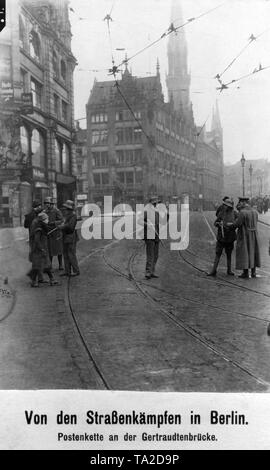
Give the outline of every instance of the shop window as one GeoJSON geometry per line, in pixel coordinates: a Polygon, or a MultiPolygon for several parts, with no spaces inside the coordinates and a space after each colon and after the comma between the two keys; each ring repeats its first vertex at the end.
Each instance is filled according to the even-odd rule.
{"type": "Polygon", "coordinates": [[[40,62],[41,58],[41,46],[39,36],[36,32],[32,29],[29,35],[30,49],[30,53],[31,57],[35,59],[36,61],[40,62]]]}
{"type": "Polygon", "coordinates": [[[41,132],[36,129],[34,129],[32,133],[31,143],[32,153],[32,165],[38,167],[45,168],[45,143],[44,138],[41,133],[41,132]]]}
{"type": "Polygon", "coordinates": [[[69,174],[71,173],[70,150],[67,144],[65,143],[63,144],[62,157],[62,172],[65,174],[69,174]]]}

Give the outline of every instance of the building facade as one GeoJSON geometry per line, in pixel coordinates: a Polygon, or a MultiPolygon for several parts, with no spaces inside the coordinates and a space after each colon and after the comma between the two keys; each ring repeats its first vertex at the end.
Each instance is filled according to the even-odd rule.
{"type": "Polygon", "coordinates": [[[200,204],[200,208],[206,210],[213,210],[217,204],[219,204],[224,194],[224,173],[223,150],[223,133],[219,113],[218,105],[216,102],[216,106],[213,112],[211,130],[207,132],[197,132],[200,133],[197,144],[197,174],[198,188],[200,204]]]}
{"type": "Polygon", "coordinates": [[[89,171],[88,175],[89,189],[89,200],[102,203],[104,195],[112,195],[114,204],[122,202],[131,204],[142,203],[153,193],[157,194],[164,200],[169,200],[174,197],[179,197],[185,193],[189,193],[191,199],[196,199],[196,173],[195,128],[175,110],[173,102],[165,103],[160,80],[159,65],[155,76],[138,78],[133,76],[127,68],[115,87],[115,81],[95,82],[87,106],[88,153],[89,171]]]}
{"type": "Polygon", "coordinates": [[[74,141],[75,131],[73,124],[74,117],[73,88],[73,72],[77,61],[71,51],[71,29],[68,16],[68,4],[66,0],[47,0],[33,1],[20,0],[8,3],[7,26],[0,36],[0,54],[1,58],[0,75],[0,194],[2,209],[0,216],[0,223],[17,225],[22,223],[24,214],[29,211],[33,199],[43,200],[48,195],[53,196],[59,206],[66,199],[73,199],[76,191],[76,162],[74,141]]]}

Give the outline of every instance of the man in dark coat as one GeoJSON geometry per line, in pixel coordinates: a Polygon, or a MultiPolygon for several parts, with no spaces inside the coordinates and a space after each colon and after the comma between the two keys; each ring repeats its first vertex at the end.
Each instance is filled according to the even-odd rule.
{"type": "Polygon", "coordinates": [[[40,201],[36,200],[34,200],[32,204],[32,211],[29,213],[25,215],[24,224],[24,228],[28,228],[29,232],[29,236],[30,238],[30,233],[31,225],[33,221],[42,210],[42,205],[40,201]]]}
{"type": "Polygon", "coordinates": [[[249,269],[251,269],[251,277],[256,278],[256,267],[261,267],[260,256],[257,228],[258,218],[258,213],[254,208],[249,205],[249,198],[240,197],[239,200],[238,207],[240,211],[236,222],[231,226],[238,229],[237,233],[236,254],[236,269],[243,270],[242,274],[238,277],[246,279],[249,279],[249,269]]]}
{"type": "Polygon", "coordinates": [[[65,272],[60,276],[76,276],[80,274],[78,263],[76,255],[76,244],[78,240],[78,236],[76,231],[77,217],[74,211],[74,202],[68,199],[63,205],[64,224],[58,226],[62,230],[63,236],[63,251],[65,268],[65,272]],[[71,273],[71,268],[73,269],[73,273],[71,273]]]}
{"type": "Polygon", "coordinates": [[[217,218],[214,224],[218,229],[217,236],[216,250],[216,254],[213,266],[211,271],[207,276],[216,276],[218,265],[224,248],[226,254],[227,260],[227,274],[233,276],[234,274],[231,268],[231,259],[232,253],[234,246],[234,242],[236,239],[235,227],[226,225],[229,223],[233,224],[237,218],[237,214],[234,209],[234,205],[232,200],[228,198],[225,199],[223,199],[223,205],[218,209],[217,214],[217,218]]]}
{"type": "Polygon", "coordinates": [[[39,287],[38,277],[39,279],[41,277],[43,272],[47,273],[50,281],[51,286],[59,283],[55,280],[51,271],[51,263],[49,257],[48,246],[47,242],[48,224],[48,215],[44,212],[40,212],[37,217],[32,223],[31,228],[31,245],[30,260],[32,263],[32,268],[28,276],[32,279],[31,287],[39,287]]]}
{"type": "Polygon", "coordinates": [[[168,220],[168,216],[161,217],[159,212],[156,207],[160,201],[157,196],[152,196],[149,200],[149,204],[144,212],[144,239],[146,247],[146,266],[145,279],[155,278],[159,278],[155,273],[155,267],[158,259],[159,253],[159,244],[160,240],[159,235],[159,224],[166,224],[168,220]]]}
{"type": "Polygon", "coordinates": [[[58,208],[54,207],[53,198],[51,197],[46,197],[44,201],[45,211],[48,215],[49,221],[48,225],[51,232],[48,238],[48,246],[50,259],[52,264],[54,255],[58,257],[59,270],[63,270],[62,255],[63,251],[62,234],[61,230],[55,229],[65,221],[62,214],[58,208]]]}

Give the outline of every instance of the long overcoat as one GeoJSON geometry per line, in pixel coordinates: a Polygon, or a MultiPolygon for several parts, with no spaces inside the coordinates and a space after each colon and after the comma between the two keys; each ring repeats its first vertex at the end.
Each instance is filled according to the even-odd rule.
{"type": "MultiPolygon", "coordinates": [[[[48,245],[49,253],[50,257],[56,256],[63,253],[63,245],[62,234],[61,230],[55,230],[55,231],[51,233],[48,237],[48,245]]],[[[52,230],[62,223],[64,220],[63,216],[59,209],[55,208],[53,208],[46,211],[46,212],[49,218],[49,229],[52,230]]]]}
{"type": "Polygon", "coordinates": [[[254,209],[249,206],[247,206],[241,210],[235,223],[234,226],[238,228],[237,234],[236,253],[236,269],[242,270],[246,269],[250,269],[261,266],[259,245],[257,229],[258,216],[258,212],[254,209]]]}
{"type": "Polygon", "coordinates": [[[51,269],[51,264],[49,256],[47,238],[47,230],[42,223],[38,222],[32,225],[31,230],[31,250],[29,258],[32,263],[32,270],[46,271],[51,269]]]}

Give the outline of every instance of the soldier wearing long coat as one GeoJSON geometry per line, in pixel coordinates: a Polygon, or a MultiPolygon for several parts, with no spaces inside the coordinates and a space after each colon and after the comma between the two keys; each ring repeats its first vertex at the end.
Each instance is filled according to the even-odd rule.
{"type": "Polygon", "coordinates": [[[44,271],[48,275],[51,285],[59,284],[54,279],[51,269],[51,264],[49,256],[48,247],[48,239],[47,235],[48,231],[48,216],[45,212],[41,212],[33,222],[31,228],[31,250],[29,258],[32,263],[32,268],[29,274],[28,274],[32,281],[31,286],[34,287],[39,287],[38,279],[44,271]]]}
{"type": "Polygon", "coordinates": [[[260,252],[257,229],[258,217],[258,213],[254,208],[249,205],[249,198],[240,198],[238,207],[240,211],[237,219],[233,226],[238,229],[237,233],[236,252],[236,269],[243,270],[243,273],[238,277],[245,278],[249,278],[249,269],[251,269],[251,276],[256,278],[256,267],[261,267],[260,252]]]}
{"type": "Polygon", "coordinates": [[[58,256],[59,270],[63,269],[62,255],[63,253],[63,245],[62,234],[61,230],[54,230],[58,226],[62,224],[64,220],[64,218],[61,212],[58,208],[54,207],[53,201],[51,197],[47,197],[44,202],[46,207],[45,211],[48,215],[49,219],[49,228],[51,232],[48,238],[48,245],[49,255],[52,263],[53,256],[58,256]]]}

